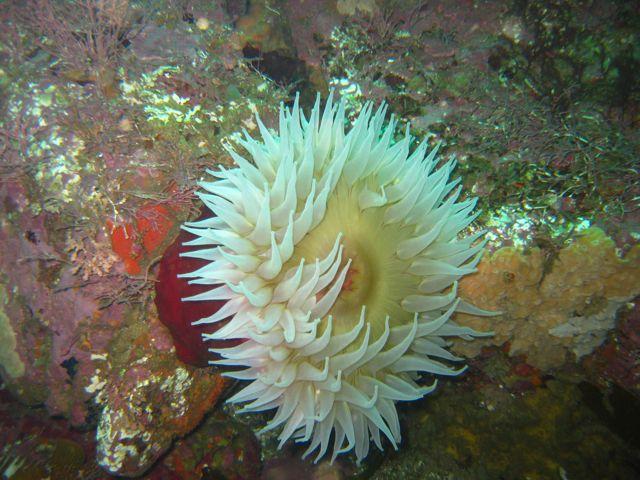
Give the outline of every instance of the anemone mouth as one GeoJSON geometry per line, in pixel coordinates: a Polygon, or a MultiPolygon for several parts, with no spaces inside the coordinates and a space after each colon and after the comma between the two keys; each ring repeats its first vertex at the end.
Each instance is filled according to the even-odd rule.
{"type": "Polygon", "coordinates": [[[457,298],[457,279],[474,271],[483,249],[482,232],[463,239],[458,234],[473,221],[474,199],[459,200],[458,180],[449,180],[455,162],[449,161],[437,167],[436,148],[427,153],[426,141],[412,151],[409,130],[400,142],[393,142],[396,120],[385,121],[386,105],[376,111],[367,103],[349,131],[345,131],[344,103],[333,104],[331,95],[322,113],[319,99],[307,120],[296,102],[290,111],[281,106],[278,135],[274,135],[256,118],[263,139],[257,142],[248,135],[240,142],[254,162],[229,149],[238,167],[213,173],[217,180],[200,184],[205,191],[198,195],[215,216],[183,226],[197,237],[187,245],[202,247],[185,255],[210,261],[208,265],[183,276],[213,288],[186,301],[227,301],[219,311],[195,324],[215,323],[232,318],[214,333],[204,335],[205,340],[240,339],[244,342],[233,348],[210,348],[222,358],[212,364],[248,367],[225,375],[251,382],[228,401],[243,404],[245,413],[276,409],[265,430],[280,428],[280,447],[290,438],[310,443],[306,455],[317,450],[316,462],[332,447],[332,458],[353,449],[359,462],[368,454],[370,440],[381,450],[383,436],[396,448],[402,437],[394,403],[421,398],[436,387],[419,384],[420,373],[449,376],[463,372],[448,363],[462,360],[446,350],[448,336],[470,339],[484,334],[457,325],[449,319],[455,311],[491,315],[457,298]]]}
{"type": "MultiPolygon", "coordinates": [[[[413,236],[413,229],[409,226],[400,226],[396,224],[385,224],[384,219],[386,208],[374,207],[362,210],[357,199],[362,192],[362,185],[351,187],[339,184],[328,202],[325,216],[315,229],[304,237],[298,245],[289,264],[296,265],[303,259],[312,259],[326,257],[339,237],[343,250],[342,268],[350,261],[342,288],[328,314],[333,316],[335,335],[354,329],[360,319],[362,308],[366,307],[366,316],[372,327],[372,332],[378,336],[383,332],[387,317],[391,326],[405,325],[413,320],[414,315],[401,307],[402,299],[416,291],[420,282],[418,277],[409,273],[410,262],[399,258],[395,253],[397,245],[413,236]]],[[[319,299],[325,293],[320,291],[319,299]]]]}

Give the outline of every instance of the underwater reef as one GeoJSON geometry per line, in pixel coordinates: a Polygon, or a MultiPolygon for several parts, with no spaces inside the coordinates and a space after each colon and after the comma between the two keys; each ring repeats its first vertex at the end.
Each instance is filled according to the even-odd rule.
{"type": "Polygon", "coordinates": [[[0,475],[3,479],[144,478],[150,479],[429,478],[635,478],[640,476],[640,305],[640,178],[637,159],[640,153],[640,16],[633,2],[580,1],[220,0],[6,0],[0,11],[0,475]],[[304,257],[295,303],[301,316],[274,316],[272,281],[291,280],[304,257]],[[328,347],[303,341],[329,329],[306,314],[330,311],[335,299],[334,342],[328,347]],[[344,140],[355,148],[333,179],[323,174],[325,153],[336,165],[344,140]],[[417,331],[440,317],[440,333],[414,343],[417,331]],[[385,363],[386,385],[366,368],[385,363]],[[361,241],[350,244],[350,225],[362,226],[361,241]],[[248,301],[253,315],[240,316],[233,308],[248,301]],[[282,349],[296,338],[301,342],[295,355],[282,349]],[[289,253],[285,239],[288,225],[296,248],[289,253]],[[471,341],[452,336],[492,332],[471,341]],[[254,400],[244,414],[234,401],[254,400]],[[215,237],[222,226],[240,235],[215,237]],[[421,277],[409,283],[408,268],[421,277]],[[331,94],[334,107],[322,110],[331,94]],[[384,176],[372,173],[387,164],[384,176]]]}

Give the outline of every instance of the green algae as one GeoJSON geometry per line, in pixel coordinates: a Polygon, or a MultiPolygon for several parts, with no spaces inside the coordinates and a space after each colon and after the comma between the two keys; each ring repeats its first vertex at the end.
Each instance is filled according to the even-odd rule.
{"type": "Polygon", "coordinates": [[[5,290],[4,285],[0,284],[0,343],[3,347],[0,351],[0,365],[8,376],[14,379],[18,378],[24,375],[25,370],[25,366],[16,350],[17,343],[16,338],[16,334],[11,325],[10,319],[4,309],[9,300],[5,290]]]}

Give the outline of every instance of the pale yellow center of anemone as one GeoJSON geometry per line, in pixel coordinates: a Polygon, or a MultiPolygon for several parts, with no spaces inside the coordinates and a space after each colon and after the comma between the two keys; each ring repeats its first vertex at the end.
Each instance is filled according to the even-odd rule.
{"type": "Polygon", "coordinates": [[[328,314],[333,316],[333,335],[348,332],[359,322],[362,306],[366,306],[365,321],[371,323],[372,338],[377,338],[384,332],[385,318],[389,316],[390,327],[406,324],[413,320],[413,314],[405,311],[401,306],[401,301],[408,295],[416,293],[421,278],[407,273],[409,262],[400,260],[395,253],[398,243],[413,236],[414,226],[404,226],[400,223],[385,225],[383,220],[386,207],[370,208],[361,211],[358,202],[358,197],[363,187],[364,182],[358,182],[351,188],[340,182],[328,201],[325,216],[319,225],[296,245],[295,253],[289,261],[290,266],[297,265],[303,257],[308,265],[317,258],[323,259],[331,250],[338,234],[342,233],[341,243],[344,248],[342,258],[341,269],[350,258],[352,262],[342,289],[328,314]]]}

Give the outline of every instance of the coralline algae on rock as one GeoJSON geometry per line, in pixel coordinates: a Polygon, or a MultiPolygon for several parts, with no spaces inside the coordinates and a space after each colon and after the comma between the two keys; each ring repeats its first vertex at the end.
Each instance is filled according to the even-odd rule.
{"type": "Polygon", "coordinates": [[[211,375],[207,370],[178,365],[167,355],[153,358],[143,356],[131,364],[118,381],[111,378],[98,395],[97,402],[102,408],[97,430],[97,461],[104,469],[113,474],[130,477],[141,475],[153,465],[171,446],[174,440],[187,434],[199,424],[206,412],[210,410],[227,383],[219,376],[211,375]]]}

